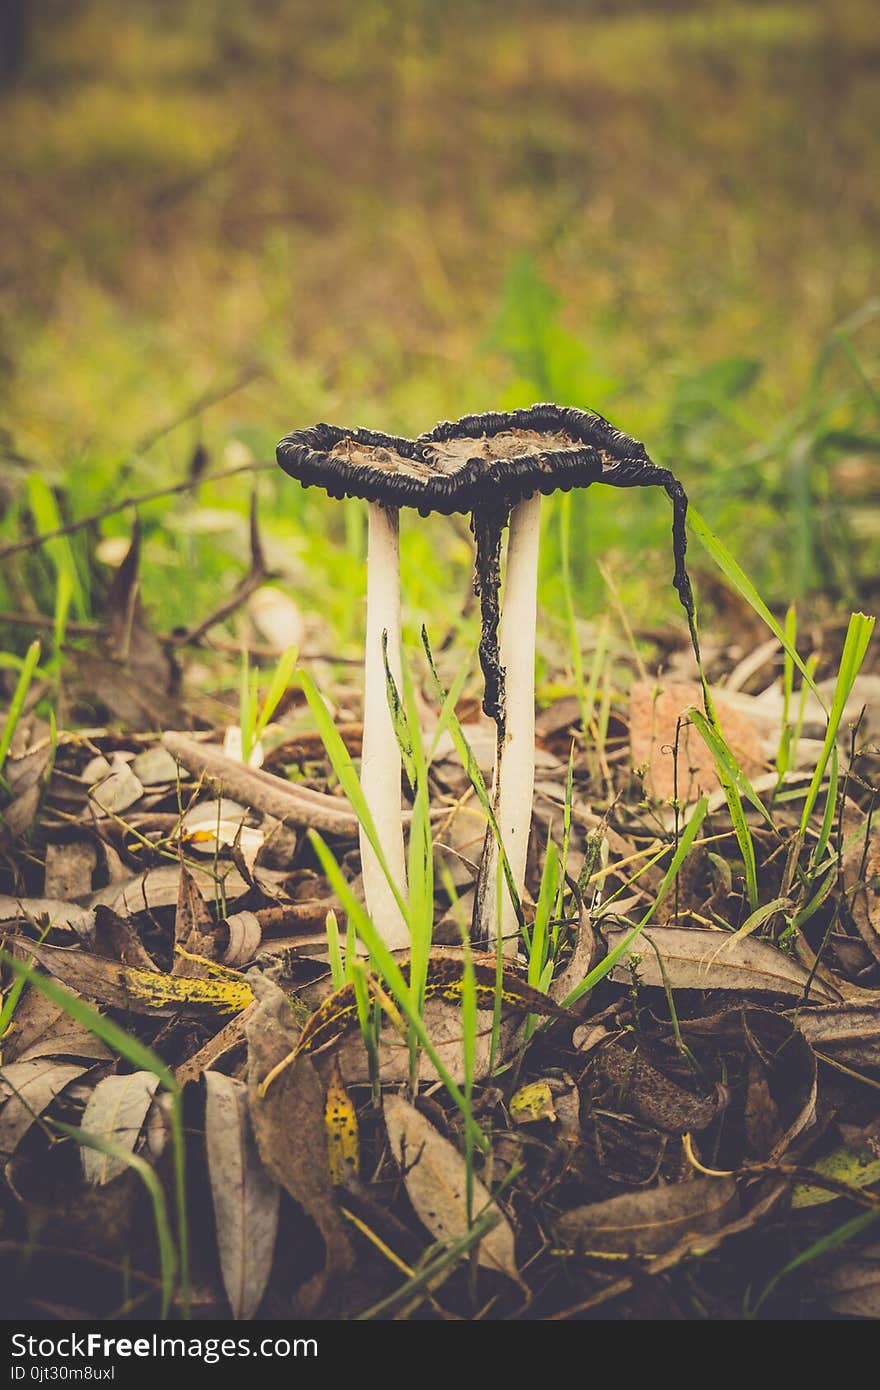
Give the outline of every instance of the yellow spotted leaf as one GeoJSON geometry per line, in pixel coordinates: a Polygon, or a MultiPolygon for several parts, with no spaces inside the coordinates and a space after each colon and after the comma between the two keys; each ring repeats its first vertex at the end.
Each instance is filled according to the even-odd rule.
{"type": "Polygon", "coordinates": [[[345,1086],[337,1063],[333,1069],[327,1090],[325,1105],[325,1118],[330,1176],[334,1185],[342,1184],[348,1174],[357,1176],[359,1172],[359,1131],[355,1108],[345,1086]]]}
{"type": "Polygon", "coordinates": [[[105,1006],[126,1009],[133,1013],[167,1015],[192,1011],[237,1014],[253,1002],[253,992],[243,975],[212,965],[212,971],[223,971],[217,978],[203,978],[177,976],[124,964],[77,949],[43,945],[33,951],[41,966],[67,987],[105,1006]]]}
{"type": "Polygon", "coordinates": [[[519,1124],[532,1123],[545,1119],[555,1120],[557,1118],[552,1092],[547,1081],[540,1080],[521,1087],[512,1097],[509,1106],[511,1118],[519,1124]]]}
{"type": "MultiPolygon", "coordinates": [[[[825,1177],[860,1190],[880,1181],[880,1159],[866,1147],[855,1147],[843,1145],[810,1165],[813,1170],[825,1177]]],[[[804,1208],[829,1202],[841,1195],[833,1190],[806,1183],[798,1183],[793,1187],[791,1204],[793,1209],[804,1208]]]]}

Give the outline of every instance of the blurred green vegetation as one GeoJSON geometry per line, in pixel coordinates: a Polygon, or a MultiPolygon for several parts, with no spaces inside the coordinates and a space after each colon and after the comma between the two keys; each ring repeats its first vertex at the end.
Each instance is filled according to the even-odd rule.
{"type": "MultiPolygon", "coordinates": [[[[0,97],[2,202],[0,248],[0,544],[38,526],[32,473],[49,483],[63,518],[80,518],[124,495],[186,478],[196,449],[209,469],[271,458],[279,435],[322,418],[410,433],[464,412],[550,399],[601,410],[670,466],[773,603],[818,595],[870,603],[880,569],[880,441],[876,389],[880,314],[875,277],[880,38],[870,0],[801,0],[797,3],[677,3],[442,0],[128,0],[32,0],[20,65],[7,62],[0,97]]],[[[159,628],[192,623],[235,586],[247,561],[248,482],[237,480],[143,507],[143,594],[159,628]]],[[[358,503],[337,506],[270,471],[257,475],[268,559],[302,607],[347,646],[360,632],[364,527],[358,503]]],[[[661,495],[594,489],[574,500],[572,570],[579,611],[589,616],[608,601],[594,558],[604,556],[621,595],[645,623],[680,620],[670,587],[669,508],[661,495]]],[[[74,619],[89,620],[111,575],[94,555],[97,530],[7,564],[0,580],[0,609],[56,615],[62,573],[74,619]]],[[[473,555],[465,521],[403,519],[408,619],[458,618],[473,555]]],[[[557,509],[545,506],[543,611],[564,632],[557,509]]],[[[126,512],[101,524],[103,536],[128,534],[133,518],[126,512]]],[[[31,634],[7,628],[2,645],[24,651],[31,634]]]]}

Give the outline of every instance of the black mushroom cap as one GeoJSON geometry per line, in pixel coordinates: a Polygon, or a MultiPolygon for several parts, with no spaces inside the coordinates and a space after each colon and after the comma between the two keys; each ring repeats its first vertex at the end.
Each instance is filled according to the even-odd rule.
{"type": "Polygon", "coordinates": [[[455,423],[443,422],[414,441],[362,429],[348,430],[325,424],[290,434],[278,444],[277,459],[283,469],[306,486],[317,485],[334,497],[354,496],[396,507],[409,506],[423,514],[479,511],[485,505],[510,507],[536,492],[547,494],[602,481],[625,486],[655,479],[642,476],[655,470],[642,444],[622,433],[599,414],[548,404],[508,412],[465,416],[455,423]]]}
{"type": "Polygon", "coordinates": [[[286,435],[276,448],[279,466],[305,486],[319,486],[335,497],[353,496],[395,507],[413,507],[421,514],[470,512],[477,548],[475,584],[481,600],[482,630],[480,657],[486,684],[484,707],[503,731],[505,694],[498,642],[501,533],[513,506],[530,496],[587,487],[596,482],[618,487],[659,486],[667,492],[673,507],[674,586],[687,617],[692,642],[699,663],[693,596],[685,564],[687,496],[671,470],[655,465],[640,442],[624,434],[598,413],[540,403],[530,408],[465,416],[455,422],[442,422],[413,441],[363,429],[345,429],[325,424],[286,435]]]}

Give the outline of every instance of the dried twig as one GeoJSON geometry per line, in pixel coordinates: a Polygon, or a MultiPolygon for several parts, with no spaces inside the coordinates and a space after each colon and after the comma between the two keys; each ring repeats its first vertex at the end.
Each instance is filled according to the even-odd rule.
{"type": "Polygon", "coordinates": [[[129,508],[134,508],[164,497],[170,497],[192,491],[203,485],[225,480],[238,475],[276,469],[276,463],[253,463],[240,465],[196,478],[190,478],[181,483],[130,496],[75,521],[24,540],[12,543],[0,548],[0,560],[38,547],[53,539],[74,534],[98,522],[129,508]]]}

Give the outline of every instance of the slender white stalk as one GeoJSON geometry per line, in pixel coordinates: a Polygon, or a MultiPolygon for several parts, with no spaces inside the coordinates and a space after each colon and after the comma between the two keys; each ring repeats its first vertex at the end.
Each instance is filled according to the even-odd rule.
{"type": "MultiPolygon", "coordinates": [[[[496,759],[493,801],[501,835],[518,893],[523,892],[532,810],[534,782],[536,604],[540,531],[540,493],[515,505],[510,516],[505,584],[499,631],[500,657],[505,673],[506,731],[496,759]]],[[[497,903],[498,853],[494,837],[490,837],[486,846],[484,917],[490,941],[496,940],[498,917],[497,903]]],[[[519,948],[519,931],[513,904],[502,880],[501,928],[504,955],[515,958],[519,948]]]]}
{"type": "MultiPolygon", "coordinates": [[[[388,706],[386,676],[383,654],[383,633],[387,633],[388,662],[398,688],[402,690],[399,548],[399,522],[397,509],[370,503],[368,520],[367,593],[364,708],[361,783],[388,867],[402,895],[406,898],[406,862],[402,822],[400,754],[388,706]]],[[[409,931],[376,856],[362,828],[359,836],[366,907],[385,944],[392,949],[410,946],[409,931]]]]}

